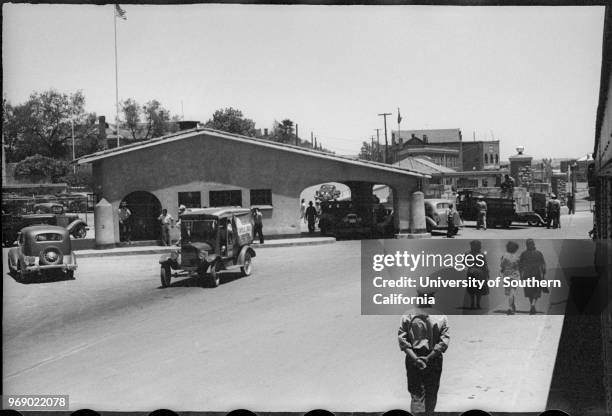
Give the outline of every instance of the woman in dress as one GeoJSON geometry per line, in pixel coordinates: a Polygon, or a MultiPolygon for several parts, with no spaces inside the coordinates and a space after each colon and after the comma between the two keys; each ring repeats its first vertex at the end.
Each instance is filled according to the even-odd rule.
{"type": "MultiPolygon", "coordinates": [[[[513,280],[520,280],[519,263],[520,260],[517,252],[519,247],[517,243],[513,241],[509,241],[506,245],[506,252],[501,257],[501,261],[500,268],[502,277],[507,277],[513,280]]],[[[516,287],[510,287],[506,286],[504,291],[508,301],[508,307],[507,314],[512,315],[516,312],[515,297],[517,289],[516,287]]]]}
{"type": "MultiPolygon", "coordinates": [[[[533,239],[526,239],[526,250],[520,255],[519,262],[519,266],[520,278],[523,280],[533,278],[538,281],[544,279],[546,271],[546,264],[543,254],[538,250],[537,250],[533,239]]],[[[543,289],[539,287],[524,287],[524,293],[530,302],[530,314],[532,315],[536,314],[536,302],[541,296],[543,289]]]]}
{"type": "Polygon", "coordinates": [[[478,256],[483,258],[484,262],[483,266],[473,266],[468,268],[467,273],[467,277],[483,283],[482,288],[469,286],[466,290],[470,296],[470,309],[481,309],[480,301],[482,296],[489,294],[489,288],[487,282],[489,278],[489,271],[485,255],[481,252],[482,246],[481,241],[477,240],[470,241],[471,250],[466,255],[478,256]]]}

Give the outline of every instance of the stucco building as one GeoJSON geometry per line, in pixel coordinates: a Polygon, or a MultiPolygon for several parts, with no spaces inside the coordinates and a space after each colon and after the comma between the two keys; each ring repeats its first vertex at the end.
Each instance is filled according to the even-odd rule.
{"type": "MultiPolygon", "coordinates": [[[[106,150],[80,158],[78,164],[89,163],[93,164],[94,192],[112,205],[112,209],[116,212],[121,202],[125,200],[133,214],[133,240],[156,240],[159,232],[157,218],[162,208],[167,208],[170,214],[176,218],[179,204],[195,207],[209,207],[231,205],[260,208],[264,216],[264,232],[269,235],[289,235],[299,233],[299,195],[306,187],[329,182],[345,183],[350,189],[352,199],[367,218],[367,203],[371,203],[373,184],[387,184],[394,192],[395,229],[400,234],[419,233],[425,229],[424,215],[410,210],[414,193],[421,188],[422,180],[431,177],[423,172],[372,162],[363,161],[289,145],[202,128],[196,128],[171,135],[117,148],[106,150]]],[[[105,226],[114,230],[113,242],[119,242],[118,219],[115,215],[105,226]]]]}

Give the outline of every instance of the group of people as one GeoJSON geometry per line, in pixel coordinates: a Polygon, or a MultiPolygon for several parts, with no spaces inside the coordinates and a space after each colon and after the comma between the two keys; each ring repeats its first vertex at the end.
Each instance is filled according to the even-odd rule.
{"type": "MultiPolygon", "coordinates": [[[[399,349],[406,354],[404,362],[407,380],[407,389],[411,396],[410,412],[416,415],[433,415],[436,406],[443,364],[443,354],[447,351],[450,341],[450,330],[447,316],[433,309],[431,305],[422,304],[409,310],[402,316],[398,333],[399,349]]],[[[537,249],[533,240],[529,239],[525,242],[526,248],[520,255],[518,254],[519,244],[510,240],[506,246],[506,251],[501,257],[500,266],[501,274],[517,280],[533,277],[543,279],[546,272],[546,266],[543,254],[537,249]]],[[[535,303],[547,289],[526,287],[523,292],[530,301],[530,314],[536,314],[535,303]]],[[[471,308],[480,308],[481,297],[489,293],[488,285],[484,284],[482,289],[468,288],[471,300],[471,308]]],[[[469,268],[467,272],[470,277],[486,282],[489,278],[489,269],[485,259],[484,266],[469,268]]],[[[516,288],[505,288],[505,294],[508,299],[508,314],[514,314],[516,310],[515,301],[516,288]]],[[[470,255],[483,255],[482,244],[478,239],[470,242],[470,255]]],[[[428,296],[435,296],[431,291],[428,296]]],[[[424,295],[419,291],[419,296],[424,295]]]]}
{"type": "MultiPolygon", "coordinates": [[[[507,277],[513,280],[522,280],[532,278],[544,280],[546,272],[546,264],[543,254],[536,247],[533,239],[526,239],[525,249],[519,256],[518,252],[519,246],[515,241],[509,241],[506,245],[506,252],[500,257],[500,276],[507,277]]],[[[470,299],[470,309],[481,309],[481,297],[489,294],[489,287],[486,283],[489,279],[489,269],[486,259],[486,252],[482,253],[482,243],[478,239],[470,242],[470,254],[475,256],[482,255],[485,263],[481,266],[474,266],[467,269],[467,276],[484,283],[482,288],[471,287],[467,288],[470,299]]],[[[530,315],[536,314],[536,303],[543,293],[547,293],[548,289],[540,287],[524,287],[524,296],[530,301],[530,315]]],[[[513,315],[516,311],[516,287],[505,287],[504,292],[508,303],[507,315],[513,315]]]]}
{"type": "MultiPolygon", "coordinates": [[[[172,245],[170,233],[172,228],[181,228],[181,216],[186,210],[186,206],[181,204],[178,210],[178,216],[176,221],[166,208],[162,209],[161,214],[156,218],[160,225],[160,239],[163,246],[168,246],[172,245]]],[[[131,245],[132,227],[132,214],[125,201],[120,203],[118,214],[120,233],[120,241],[131,245]]],[[[251,211],[253,222],[253,238],[259,237],[260,244],[264,244],[263,225],[263,216],[259,208],[253,207],[251,211]]],[[[174,245],[180,245],[182,239],[180,239],[174,245]]]]}

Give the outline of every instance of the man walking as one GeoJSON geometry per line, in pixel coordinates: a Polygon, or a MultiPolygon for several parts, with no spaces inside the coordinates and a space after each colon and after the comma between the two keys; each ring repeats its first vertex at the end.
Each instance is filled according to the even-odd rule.
{"type": "Polygon", "coordinates": [[[411,412],[415,415],[433,415],[437,400],[437,396],[439,388],[443,362],[442,354],[447,350],[450,338],[447,316],[436,312],[427,305],[419,305],[419,307],[408,311],[402,316],[398,336],[400,349],[405,353],[405,365],[407,377],[408,390],[411,395],[411,412]]]}
{"type": "Polygon", "coordinates": [[[315,222],[317,217],[317,213],[316,209],[313,205],[313,201],[309,201],[309,205],[306,210],[305,215],[308,225],[308,230],[310,234],[314,233],[315,229],[315,222]]]}
{"type": "Polygon", "coordinates": [[[252,208],[252,216],[254,224],[254,228],[253,235],[254,239],[258,234],[259,236],[260,244],[264,244],[263,227],[263,220],[261,212],[258,208],[252,208]]]}
{"type": "Polygon", "coordinates": [[[173,217],[168,213],[167,209],[163,209],[161,214],[158,218],[161,224],[161,235],[162,245],[169,246],[171,242],[170,239],[170,229],[172,225],[173,217]]]}
{"type": "Polygon", "coordinates": [[[551,198],[547,204],[547,228],[550,229],[552,223],[552,229],[560,228],[560,202],[555,194],[551,194],[551,198]]]}
{"type": "Polygon", "coordinates": [[[477,213],[477,229],[483,228],[483,230],[487,230],[486,214],[487,216],[487,205],[482,195],[481,194],[478,198],[476,205],[477,213]]]}

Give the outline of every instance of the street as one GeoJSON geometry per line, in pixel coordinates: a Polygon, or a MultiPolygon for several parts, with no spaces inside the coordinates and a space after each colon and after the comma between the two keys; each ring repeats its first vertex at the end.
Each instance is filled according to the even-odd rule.
{"type": "MultiPolygon", "coordinates": [[[[75,280],[22,285],[5,274],[3,288],[4,394],[50,393],[69,394],[71,411],[81,408],[114,411],[149,411],[159,408],[227,411],[242,407],[257,411],[305,411],[319,407],[334,411],[383,411],[395,408],[409,408],[410,397],[406,389],[404,358],[396,343],[400,316],[360,316],[360,241],[346,241],[328,245],[263,249],[258,251],[253,276],[242,278],[228,276],[217,289],[205,288],[196,278],[177,279],[170,288],[160,289],[158,255],[143,255],[81,259],[75,280]]],[[[563,316],[496,315],[492,316],[449,316],[452,342],[446,354],[437,411],[462,411],[474,408],[496,411],[540,411],[545,408],[563,316]]],[[[503,296],[490,299],[492,308],[503,296]]]]}

